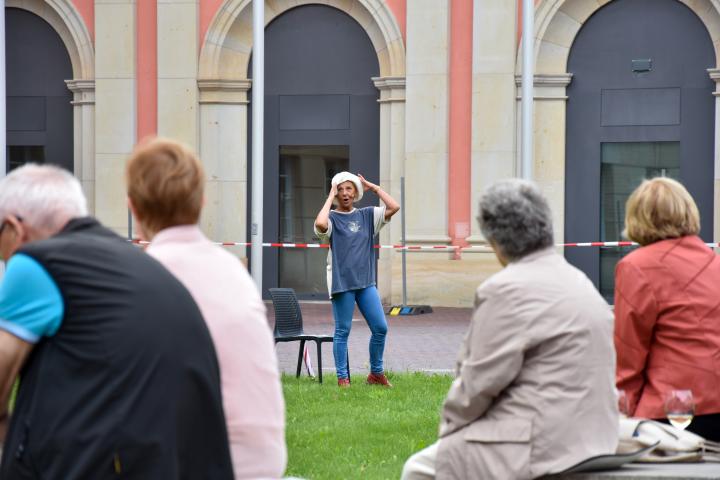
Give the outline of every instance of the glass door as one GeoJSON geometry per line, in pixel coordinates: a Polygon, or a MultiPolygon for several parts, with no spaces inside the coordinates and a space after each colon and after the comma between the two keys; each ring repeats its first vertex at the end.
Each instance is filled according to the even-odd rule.
{"type": "MultiPolygon", "coordinates": [[[[279,241],[285,243],[318,243],[319,239],[314,234],[314,221],[328,194],[332,177],[338,172],[349,169],[349,146],[281,146],[279,156],[279,241]]],[[[328,249],[281,248],[278,254],[278,281],[280,287],[293,288],[299,298],[327,300],[326,265],[328,249]]]]}
{"type": "MultiPolygon", "coordinates": [[[[623,235],[626,202],[631,193],[643,180],[661,176],[680,179],[680,142],[611,142],[601,144],[601,222],[600,229],[601,241],[617,241],[624,240],[623,235]]],[[[600,292],[611,303],[613,302],[614,288],[614,271],[618,261],[632,249],[625,247],[603,247],[600,251],[600,292]]]]}

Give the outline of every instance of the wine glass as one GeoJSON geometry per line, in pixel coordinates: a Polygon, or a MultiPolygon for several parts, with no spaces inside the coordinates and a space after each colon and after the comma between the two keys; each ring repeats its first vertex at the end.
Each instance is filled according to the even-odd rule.
{"type": "Polygon", "coordinates": [[[691,422],[693,418],[695,406],[691,390],[672,390],[664,395],[664,407],[667,418],[672,425],[680,430],[684,430],[691,422]]]}
{"type": "Polygon", "coordinates": [[[629,401],[627,396],[625,390],[619,389],[617,390],[618,406],[618,410],[621,417],[629,417],[629,401]]]}

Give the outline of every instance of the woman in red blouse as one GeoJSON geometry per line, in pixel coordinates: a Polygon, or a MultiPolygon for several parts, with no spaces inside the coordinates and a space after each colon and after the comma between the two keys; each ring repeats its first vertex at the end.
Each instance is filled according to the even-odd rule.
{"type": "Polygon", "coordinates": [[[708,439],[720,441],[720,258],[698,237],[700,222],[697,206],[688,192],[679,182],[666,178],[656,178],[642,183],[628,199],[626,211],[626,236],[642,246],[620,260],[615,273],[615,345],[617,353],[617,388],[626,391],[631,416],[664,420],[663,396],[673,390],[691,390],[695,401],[695,417],[688,429],[708,439]]]}

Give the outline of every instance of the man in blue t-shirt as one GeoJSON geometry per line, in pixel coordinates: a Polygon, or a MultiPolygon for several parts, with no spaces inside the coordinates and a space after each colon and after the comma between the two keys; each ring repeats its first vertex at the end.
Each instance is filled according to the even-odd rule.
{"type": "Polygon", "coordinates": [[[5,439],[0,478],[100,479],[126,476],[136,478],[233,478],[220,391],[219,371],[212,342],[200,311],[183,285],[158,263],[89,216],[79,182],[71,174],[56,167],[26,165],[0,181],[0,253],[8,266],[0,288],[0,441],[5,439]],[[7,415],[8,395],[19,374],[21,380],[12,417],[7,415]]]}

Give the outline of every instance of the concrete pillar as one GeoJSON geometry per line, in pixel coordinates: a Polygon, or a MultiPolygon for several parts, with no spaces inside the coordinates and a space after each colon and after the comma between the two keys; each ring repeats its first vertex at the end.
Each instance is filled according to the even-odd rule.
{"type": "Polygon", "coordinates": [[[714,224],[713,241],[716,242],[720,241],[720,120],[720,69],[708,69],[708,73],[710,77],[716,84],[715,92],[712,93],[715,98],[715,126],[714,149],[714,207],[713,211],[714,217],[714,224]]]}
{"type": "Polygon", "coordinates": [[[515,125],[516,115],[514,75],[515,69],[517,2],[503,0],[475,0],[473,11],[473,41],[472,134],[471,217],[471,235],[468,240],[472,243],[483,241],[477,221],[479,199],[484,189],[498,180],[515,176],[516,136],[515,125]]]}
{"type": "MultiPolygon", "coordinates": [[[[247,207],[247,132],[247,111],[248,99],[247,94],[251,84],[249,79],[240,80],[198,80],[200,115],[200,136],[201,140],[199,154],[207,175],[206,192],[206,201],[201,220],[201,225],[205,233],[213,240],[245,242],[247,238],[246,226],[249,213],[247,207]]],[[[232,247],[232,252],[244,258],[247,253],[246,247],[232,247]]]]}
{"type": "Polygon", "coordinates": [[[136,68],[135,55],[135,0],[116,0],[112,3],[96,0],[95,7],[95,50],[96,54],[95,73],[95,149],[95,215],[107,226],[124,235],[127,231],[128,217],[125,187],[123,179],[125,162],[134,145],[136,128],[135,77],[136,68]]]}
{"type": "Polygon", "coordinates": [[[407,221],[408,241],[414,243],[448,243],[448,123],[449,19],[449,0],[413,0],[407,3],[406,110],[406,145],[407,221]]]}
{"type": "Polygon", "coordinates": [[[198,0],[158,0],[157,13],[158,128],[158,135],[173,138],[189,145],[195,150],[198,146],[198,90],[197,83],[198,61],[198,31],[199,13],[198,0]]]}
{"type": "MultiPolygon", "coordinates": [[[[536,74],[534,78],[534,88],[535,106],[534,110],[535,124],[534,159],[534,179],[548,199],[553,215],[554,236],[556,241],[561,242],[564,238],[564,210],[566,123],[566,105],[567,99],[566,90],[572,79],[572,74],[566,73],[557,74],[536,74]]],[[[521,95],[521,77],[516,76],[518,118],[519,114],[521,95]]]]}
{"type": "Polygon", "coordinates": [[[95,135],[95,80],[69,80],[65,82],[73,94],[74,140],[74,174],[80,181],[88,201],[88,210],[93,215],[95,211],[95,135]]]}
{"type": "MultiPolygon", "coordinates": [[[[375,85],[380,91],[380,186],[400,202],[400,179],[405,173],[405,77],[378,77],[373,79],[375,85]]],[[[393,275],[394,270],[399,272],[401,255],[389,250],[381,250],[378,271],[378,288],[383,302],[396,304],[400,303],[401,293],[401,279],[399,275],[393,275]]],[[[401,236],[400,213],[394,217],[392,222],[381,231],[380,238],[380,244],[388,244],[399,243],[401,236]]]]}

